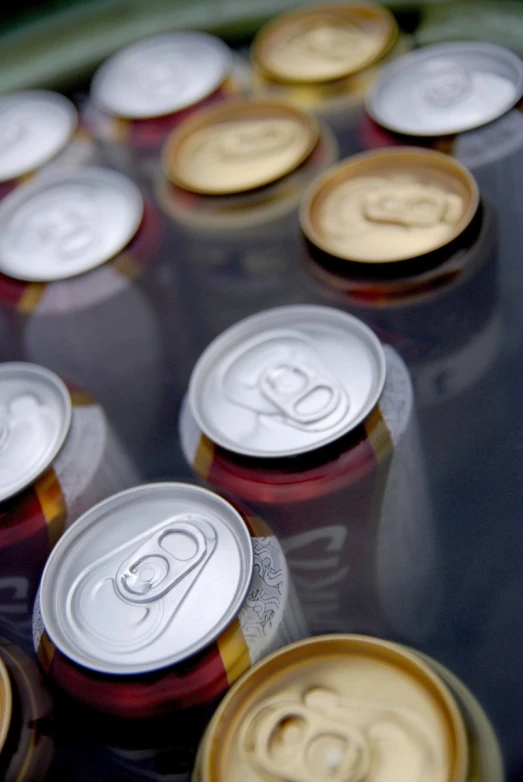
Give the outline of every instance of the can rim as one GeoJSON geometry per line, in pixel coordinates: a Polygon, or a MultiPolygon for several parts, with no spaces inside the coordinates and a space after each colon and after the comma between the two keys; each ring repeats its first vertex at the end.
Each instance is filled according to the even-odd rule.
{"type": "Polygon", "coordinates": [[[13,703],[13,696],[11,684],[7,668],[0,656],[0,755],[4,746],[9,730],[12,713],[13,703]]]}
{"type": "Polygon", "coordinates": [[[299,213],[299,221],[303,233],[310,242],[324,252],[336,258],[366,265],[387,265],[423,257],[450,244],[464,232],[476,214],[480,204],[480,193],[477,181],[468,168],[450,156],[435,150],[430,150],[417,147],[403,146],[390,149],[380,149],[362,152],[336,163],[315,179],[306,189],[302,197],[299,213]],[[381,159],[397,159],[399,164],[403,158],[417,158],[437,162],[455,175],[467,186],[470,196],[468,207],[452,233],[425,253],[390,256],[386,259],[359,258],[349,252],[333,251],[329,243],[323,239],[316,229],[312,217],[315,200],[321,196],[324,190],[338,180],[343,181],[345,173],[369,161],[381,159]]]}

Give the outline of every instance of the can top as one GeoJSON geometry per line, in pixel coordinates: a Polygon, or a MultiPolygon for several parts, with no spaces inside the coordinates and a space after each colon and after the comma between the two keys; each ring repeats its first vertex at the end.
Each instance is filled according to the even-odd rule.
{"type": "Polygon", "coordinates": [[[218,708],[208,728],[202,754],[202,777],[207,782],[262,782],[266,779],[284,779],[288,782],[370,782],[401,780],[405,782],[466,782],[468,753],[464,723],[455,700],[442,680],[415,654],[402,647],[379,639],[353,635],[333,635],[314,638],[293,644],[266,658],[252,669],[232,688],[218,708]]]}
{"type": "Polygon", "coordinates": [[[300,222],[304,233],[311,242],[325,252],[342,259],[364,263],[391,263],[419,257],[443,247],[461,235],[476,214],[479,204],[479,191],[475,179],[467,169],[451,157],[435,151],[416,148],[401,147],[356,155],[334,166],[313,182],[304,195],[300,211],[300,222]]]}
{"type": "Polygon", "coordinates": [[[0,363],[0,501],[7,499],[29,485],[49,467],[63,445],[70,427],[72,411],[70,395],[63,381],[52,372],[38,365],[21,362],[0,363]]]}
{"type": "Polygon", "coordinates": [[[90,94],[93,101],[100,109],[112,115],[130,119],[145,119],[163,116],[180,111],[202,101],[218,89],[231,72],[233,59],[230,49],[217,37],[201,32],[181,31],[147,38],[127,46],[107,60],[94,75],[90,94]]]}
{"type": "Polygon", "coordinates": [[[506,113],[523,95],[523,62],[512,52],[495,44],[468,42],[455,42],[428,46],[404,55],[386,67],[366,97],[366,110],[381,125],[395,132],[415,136],[437,136],[457,133],[484,125],[506,113]]]}
{"type": "Polygon", "coordinates": [[[356,3],[304,8],[283,15],[265,25],[256,36],[252,49],[252,58],[264,74],[274,80],[286,83],[297,84],[323,83],[343,78],[362,70],[380,59],[392,46],[398,35],[398,27],[392,14],[383,7],[369,3],[356,3]]]}
{"type": "Polygon", "coordinates": [[[236,617],[245,598],[253,571],[253,555],[250,534],[241,516],[228,502],[206,489],[182,483],[159,483],[136,487],[113,496],[90,509],[63,535],[51,554],[42,576],[40,602],[43,624],[55,646],[76,663],[99,672],[114,674],[131,674],[164,668],[187,658],[208,646],[236,617]]]}
{"type": "Polygon", "coordinates": [[[16,279],[47,282],[72,277],[86,272],[110,260],[129,243],[141,223],[143,211],[143,199],[137,186],[128,178],[113,170],[89,166],[71,173],[56,173],[47,175],[17,189],[4,198],[0,204],[0,271],[16,279]]]}
{"type": "Polygon", "coordinates": [[[377,403],[384,387],[386,368],[383,347],[373,332],[360,320],[333,308],[310,305],[291,305],[265,311],[245,319],[225,331],[208,346],[194,368],[189,385],[189,402],[192,414],[201,429],[212,441],[234,453],[263,458],[286,457],[314,450],[337,439],[361,423],[377,403]]]}
{"type": "Polygon", "coordinates": [[[71,101],[57,93],[45,90],[29,90],[17,92],[0,97],[0,182],[11,180],[33,171],[46,163],[58,154],[72,138],[77,126],[77,112],[71,101]]]}
{"type": "Polygon", "coordinates": [[[2,659],[0,657],[0,753],[1,753],[7,737],[10,725],[12,710],[12,691],[9,677],[7,669],[2,659]]]}
{"type": "Polygon", "coordinates": [[[191,191],[206,195],[221,195],[245,192],[272,183],[297,169],[311,153],[319,139],[319,124],[313,116],[280,102],[266,101],[234,100],[198,112],[197,116],[190,118],[174,131],[166,144],[163,155],[164,171],[172,183],[191,191]]]}

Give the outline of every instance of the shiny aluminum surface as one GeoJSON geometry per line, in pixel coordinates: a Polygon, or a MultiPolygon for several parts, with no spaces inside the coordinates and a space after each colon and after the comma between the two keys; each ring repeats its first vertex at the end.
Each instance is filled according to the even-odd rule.
{"type": "Polygon", "coordinates": [[[113,257],[129,243],[140,225],[143,211],[143,200],[139,189],[130,179],[110,169],[91,167],[71,173],[49,175],[18,189],[5,198],[0,205],[0,271],[16,279],[32,281],[49,281],[73,277],[95,268],[113,257]]]}
{"type": "Polygon", "coordinates": [[[181,661],[203,649],[219,635],[238,614],[251,580],[253,565],[253,550],[249,532],[239,513],[227,502],[213,493],[199,487],[177,483],[159,483],[140,486],[117,494],[89,510],[64,534],[50,556],[41,581],[40,602],[43,624],[54,643],[66,656],[83,666],[103,673],[128,674],[156,670],[181,661]]]}
{"type": "Polygon", "coordinates": [[[0,501],[7,499],[26,487],[49,467],[65,441],[70,427],[72,411],[70,398],[67,388],[57,375],[38,365],[19,362],[0,363],[0,501]]]}
{"type": "Polygon", "coordinates": [[[372,331],[356,318],[331,308],[305,305],[275,308],[252,316],[226,330],[203,352],[192,373],[189,389],[189,402],[192,414],[203,432],[214,442],[235,453],[260,457],[285,457],[313,450],[337,439],[361,423],[378,402],[385,380],[385,358],[382,345],[372,331]]]}
{"type": "Polygon", "coordinates": [[[4,182],[31,172],[49,161],[63,149],[71,139],[77,126],[77,113],[73,104],[66,98],[60,94],[45,90],[27,90],[0,97],[0,182],[4,182]]]}
{"type": "Polygon", "coordinates": [[[174,113],[199,102],[213,93],[228,76],[232,68],[232,52],[219,38],[200,32],[175,32],[144,39],[132,44],[117,53],[101,66],[94,76],[91,87],[91,98],[99,108],[110,114],[130,119],[146,119],[174,113]]]}
{"type": "Polygon", "coordinates": [[[2,752],[9,730],[12,712],[12,691],[8,672],[4,663],[0,657],[0,753],[2,752]]]}
{"type": "Polygon", "coordinates": [[[381,125],[395,132],[415,136],[434,136],[458,133],[484,125],[498,118],[514,106],[523,94],[523,62],[515,54],[499,46],[485,43],[460,42],[429,46],[405,55],[385,68],[378,81],[366,96],[366,110],[381,125]]]}

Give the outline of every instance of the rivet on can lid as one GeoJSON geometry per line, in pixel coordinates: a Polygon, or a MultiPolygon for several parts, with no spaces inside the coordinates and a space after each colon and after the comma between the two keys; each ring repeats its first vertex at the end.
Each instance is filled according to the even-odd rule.
{"type": "Polygon", "coordinates": [[[2,659],[0,657],[0,756],[4,746],[9,730],[12,712],[12,691],[9,677],[7,669],[2,659]]]}
{"type": "Polygon", "coordinates": [[[91,98],[99,108],[110,114],[129,119],[147,119],[175,113],[198,103],[216,91],[229,75],[232,68],[232,53],[225,43],[214,36],[200,32],[175,32],[144,39],[128,46],[106,61],[95,74],[91,87],[91,98]]]}
{"type": "Polygon", "coordinates": [[[310,185],[302,200],[300,219],[303,232],[312,243],[322,250],[341,259],[365,263],[391,263],[419,257],[445,246],[461,235],[476,214],[479,204],[479,191],[475,179],[466,168],[448,156],[437,152],[415,148],[400,148],[391,150],[379,150],[354,156],[334,166],[310,185]]]}
{"type": "Polygon", "coordinates": [[[42,166],[56,156],[71,140],[77,125],[77,112],[72,102],[60,94],[44,90],[29,90],[17,92],[0,97],[0,182],[4,182],[27,174],[42,166]]]}
{"type": "Polygon", "coordinates": [[[458,133],[484,125],[500,117],[516,104],[523,94],[523,63],[519,57],[507,49],[488,43],[454,42],[429,46],[407,54],[387,66],[376,83],[366,96],[366,110],[381,125],[395,132],[415,136],[438,136],[458,133]]]}
{"type": "Polygon", "coordinates": [[[353,429],[364,420],[378,402],[385,382],[385,360],[383,348],[375,334],[358,319],[335,309],[310,305],[296,305],[272,309],[247,318],[227,330],[212,342],[199,359],[192,373],[189,389],[189,402],[192,414],[202,431],[214,442],[235,453],[262,458],[285,457],[310,451],[332,442],[353,429]]]}
{"type": "Polygon", "coordinates": [[[7,499],[29,485],[49,467],[64,443],[70,427],[72,411],[70,396],[65,385],[57,375],[38,365],[18,362],[0,364],[0,501],[7,499]]]}
{"type": "Polygon", "coordinates": [[[241,100],[227,102],[202,111],[182,124],[169,139],[162,154],[165,174],[176,185],[201,194],[218,195],[244,192],[272,183],[297,169],[312,152],[319,138],[319,125],[313,116],[285,104],[274,102],[241,100]]]}
{"type": "Polygon", "coordinates": [[[114,170],[92,167],[69,173],[50,174],[19,188],[4,198],[0,204],[0,271],[16,279],[47,282],[72,277],[86,272],[109,260],[126,247],[140,226],[143,212],[143,199],[137,186],[128,178],[114,170]]]}
{"type": "Polygon", "coordinates": [[[324,6],[300,9],[281,16],[264,26],[253,41],[252,58],[265,75],[274,80],[286,83],[301,84],[327,82],[348,76],[369,66],[385,55],[396,39],[398,30],[394,17],[384,7],[368,3],[356,3],[324,6]]]}
{"type": "Polygon", "coordinates": [[[43,624],[56,647],[77,663],[98,672],[114,674],[131,674],[164,668],[187,658],[208,646],[236,617],[244,600],[252,577],[253,553],[249,531],[239,513],[226,501],[206,489],[181,483],[161,483],[141,486],[117,494],[89,510],[64,534],[51,554],[42,577],[40,599],[43,624]]]}

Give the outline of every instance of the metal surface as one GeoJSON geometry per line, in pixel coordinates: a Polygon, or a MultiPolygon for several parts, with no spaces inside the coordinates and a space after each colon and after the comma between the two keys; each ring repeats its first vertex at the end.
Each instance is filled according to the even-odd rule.
{"type": "Polygon", "coordinates": [[[70,427],[72,411],[70,396],[63,382],[53,373],[38,365],[14,362],[0,364],[0,501],[11,497],[28,485],[48,468],[64,444],[70,427]]]}
{"type": "Polygon", "coordinates": [[[0,756],[4,746],[9,730],[12,712],[12,692],[8,672],[1,658],[0,659],[0,756]]]}
{"type": "Polygon", "coordinates": [[[189,387],[189,400],[192,414],[203,432],[214,442],[235,453],[266,458],[288,456],[311,451],[337,439],[357,426],[377,404],[385,382],[385,358],[381,344],[371,330],[355,318],[330,308],[307,306],[290,306],[272,309],[246,319],[227,330],[206,349],[194,368],[189,387]]]}
{"type": "Polygon", "coordinates": [[[377,82],[366,96],[367,111],[378,123],[395,132],[416,136],[434,136],[457,133],[484,125],[500,117],[516,104],[523,94],[523,64],[519,57],[508,50],[492,44],[467,42],[461,42],[430,46],[405,55],[385,69],[377,82]]]}
{"type": "Polygon", "coordinates": [[[250,535],[241,516],[229,503],[207,490],[186,484],[163,483],[145,485],[117,494],[88,511],[60,540],[50,557],[42,578],[40,600],[43,625],[55,645],[70,659],[90,669],[105,673],[126,674],[157,670],[181,661],[202,650],[222,632],[238,614],[250,583],[253,569],[253,551],[250,535]]]}
{"type": "Polygon", "coordinates": [[[133,43],[110,58],[95,74],[91,87],[91,98],[98,107],[110,114],[130,119],[144,119],[167,115],[181,110],[199,102],[213,93],[224,81],[232,69],[232,52],[219,38],[200,32],[175,32],[149,38],[133,43]]]}
{"type": "Polygon", "coordinates": [[[76,172],[50,175],[18,189],[3,200],[0,206],[0,271],[16,279],[31,281],[52,281],[80,275],[102,264],[113,257],[128,244],[140,226],[143,212],[143,200],[138,188],[130,179],[112,170],[96,167],[87,167],[76,172]]]}
{"type": "Polygon", "coordinates": [[[56,156],[72,138],[77,125],[77,113],[73,104],[65,97],[57,93],[41,90],[16,92],[0,98],[0,182],[4,182],[32,172],[56,156]]]}

